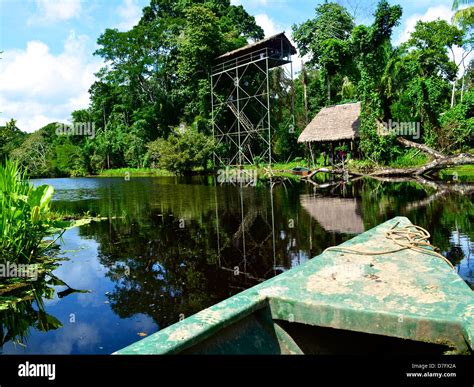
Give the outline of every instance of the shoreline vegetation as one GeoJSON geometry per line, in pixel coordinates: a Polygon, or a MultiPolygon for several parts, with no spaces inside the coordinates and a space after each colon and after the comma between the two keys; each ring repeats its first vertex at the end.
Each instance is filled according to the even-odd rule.
{"type": "MultiPolygon", "coordinates": [[[[140,177],[174,177],[179,176],[168,171],[143,168],[137,169],[121,168],[103,171],[96,175],[89,175],[84,177],[98,178],[103,177],[131,178],[140,177]]],[[[435,176],[434,180],[445,181],[451,181],[461,183],[474,183],[474,165],[471,164],[440,169],[435,176]]],[[[303,162],[294,161],[287,163],[277,163],[273,165],[271,169],[273,177],[293,178],[299,180],[299,176],[295,175],[290,171],[294,168],[307,168],[307,163],[303,162]]],[[[356,173],[369,175],[386,169],[386,167],[378,166],[372,163],[361,160],[351,160],[347,165],[350,170],[356,173]]],[[[260,180],[267,180],[269,176],[268,172],[270,168],[259,166],[245,166],[243,170],[250,171],[257,171],[257,175],[260,180]]],[[[398,161],[390,166],[391,168],[404,169],[408,169],[422,166],[426,163],[405,163],[401,166],[398,161]]],[[[329,169],[327,173],[331,172],[331,167],[318,162],[314,169],[323,168],[329,169]]],[[[215,174],[211,172],[195,171],[192,175],[215,174]]],[[[230,168],[229,171],[237,171],[237,168],[230,168]]]]}
{"type": "Polygon", "coordinates": [[[0,202],[1,206],[0,217],[0,251],[2,251],[0,262],[10,262],[31,265],[53,262],[58,242],[65,231],[91,222],[106,219],[99,216],[92,216],[87,213],[79,215],[68,214],[55,212],[51,207],[51,202],[54,192],[54,186],[46,184],[35,186],[29,181],[26,170],[14,162],[7,160],[4,165],[0,165],[0,202]]]}
{"type": "Polygon", "coordinates": [[[130,178],[137,177],[172,177],[176,175],[168,171],[162,169],[146,168],[118,168],[116,169],[103,170],[96,175],[89,175],[86,177],[121,177],[125,178],[130,177],[130,178]]]}
{"type": "Polygon", "coordinates": [[[31,326],[43,332],[60,328],[62,324],[58,319],[46,312],[44,301],[53,299],[56,292],[55,287],[62,286],[67,289],[61,292],[61,297],[74,293],[85,293],[89,291],[73,289],[53,273],[65,259],[60,256],[59,240],[67,229],[89,223],[92,219],[65,220],[64,216],[53,211],[50,205],[55,188],[50,185],[35,186],[29,182],[25,169],[16,163],[7,160],[4,165],[0,165],[0,249],[2,253],[0,259],[1,276],[0,287],[0,347],[10,341],[25,347],[31,326]]]}
{"type": "Polygon", "coordinates": [[[54,191],[53,187],[49,185],[34,186],[28,182],[26,171],[15,162],[6,161],[5,165],[0,165],[0,200],[1,204],[0,221],[0,249],[2,253],[1,261],[13,261],[25,264],[35,263],[38,258],[48,254],[59,237],[52,242],[46,243],[45,238],[56,233],[59,227],[58,221],[54,219],[50,204],[54,191]]]}
{"type": "MultiPolygon", "coordinates": [[[[474,60],[468,59],[474,48],[474,22],[471,11],[456,20],[417,21],[410,35],[401,44],[394,44],[393,32],[403,19],[402,6],[381,0],[371,7],[372,20],[366,24],[358,24],[347,8],[335,2],[319,3],[306,22],[292,26],[291,37],[306,62],[293,79],[280,67],[270,69],[271,89],[268,93],[272,154],[275,174],[289,177],[292,166],[307,167],[306,161],[334,151],[355,156],[349,165],[349,173],[386,175],[385,169],[392,169],[390,176],[426,175],[423,168],[436,169],[440,180],[456,177],[461,181],[472,181],[472,166],[457,168],[456,164],[472,160],[474,133],[474,60]],[[313,142],[309,148],[298,140],[315,116],[326,107],[360,102],[358,132],[352,144],[342,137],[330,142],[313,142]],[[458,51],[466,63],[452,60],[451,54],[458,51]],[[442,170],[454,163],[456,169],[442,170]],[[437,160],[442,153],[444,160],[437,160]]],[[[212,165],[214,151],[225,162],[236,159],[235,146],[215,136],[216,127],[232,129],[236,116],[228,103],[216,123],[211,101],[211,73],[217,57],[265,38],[265,32],[245,7],[212,1],[172,2],[165,7],[145,6],[139,23],[129,30],[106,29],[98,38],[96,56],[109,65],[101,69],[89,90],[89,104],[82,109],[71,112],[71,127],[86,127],[87,131],[67,131],[64,123],[53,122],[31,133],[25,133],[13,118],[0,127],[0,161],[14,159],[33,177],[96,176],[111,177],[171,176],[219,172],[212,165]]],[[[264,172],[264,158],[268,143],[256,136],[244,144],[245,160],[264,172]]],[[[214,89],[217,99],[226,101],[230,98],[223,84],[221,89],[214,89]]],[[[251,121],[260,122],[259,112],[249,107],[245,113],[251,121]]],[[[253,80],[244,78],[242,87],[251,87],[253,80]]],[[[321,161],[310,168],[322,167],[321,161]]]]}
{"type": "MultiPolygon", "coordinates": [[[[239,169],[247,171],[255,171],[258,181],[267,180],[271,177],[295,179],[299,179],[298,175],[292,173],[292,169],[306,168],[310,174],[309,179],[319,172],[323,173],[352,176],[378,177],[422,176],[437,181],[451,181],[455,183],[474,183],[474,166],[472,149],[467,153],[448,156],[429,147],[400,138],[399,142],[411,148],[387,165],[379,165],[371,160],[357,159],[350,159],[336,166],[327,165],[322,155],[311,165],[310,160],[306,161],[299,157],[290,162],[282,163],[274,163],[271,167],[263,165],[246,165],[239,169]],[[452,164],[443,160],[456,160],[452,164]],[[431,176],[424,176],[430,171],[431,176]],[[461,158],[461,163],[457,160],[461,158]]],[[[135,177],[173,177],[179,175],[164,169],[148,168],[120,168],[101,171],[96,177],[123,177],[127,179],[135,177]]],[[[234,173],[239,170],[234,166],[212,171],[212,168],[196,168],[187,175],[206,175],[213,174],[222,175],[225,171],[234,173]]]]}

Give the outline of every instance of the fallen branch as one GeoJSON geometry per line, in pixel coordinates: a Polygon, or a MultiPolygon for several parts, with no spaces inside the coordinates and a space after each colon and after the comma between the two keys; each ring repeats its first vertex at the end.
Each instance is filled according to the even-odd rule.
{"type": "Polygon", "coordinates": [[[415,172],[415,175],[419,176],[436,171],[442,169],[456,166],[474,164],[474,156],[470,154],[465,153],[457,155],[443,158],[445,159],[436,160],[421,167],[415,172]]]}
{"type": "Polygon", "coordinates": [[[401,137],[397,137],[398,143],[399,142],[407,147],[409,147],[417,149],[431,155],[436,158],[444,158],[447,156],[442,153],[431,148],[425,145],[413,142],[401,137]]]}
{"type": "Polygon", "coordinates": [[[474,156],[470,154],[463,153],[458,155],[452,156],[446,156],[442,159],[436,159],[429,163],[421,167],[415,168],[388,168],[374,171],[367,176],[419,176],[428,175],[439,170],[456,166],[465,165],[474,165],[474,156]]]}
{"type": "Polygon", "coordinates": [[[416,143],[400,137],[397,140],[405,146],[420,150],[434,157],[434,160],[420,167],[414,168],[408,168],[404,169],[400,168],[388,168],[376,171],[368,175],[370,176],[417,176],[428,175],[442,169],[457,166],[474,164],[474,155],[465,153],[452,156],[447,156],[425,145],[416,143]]]}

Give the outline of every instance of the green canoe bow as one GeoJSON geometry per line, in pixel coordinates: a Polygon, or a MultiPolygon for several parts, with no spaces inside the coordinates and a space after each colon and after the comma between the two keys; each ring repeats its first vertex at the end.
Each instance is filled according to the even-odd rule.
{"type": "MultiPolygon", "coordinates": [[[[361,255],[344,253],[339,251],[328,251],[300,266],[247,290],[116,352],[116,354],[258,354],[353,353],[382,352],[413,354],[458,353],[472,353],[474,338],[474,293],[449,265],[437,256],[409,250],[380,255],[361,255]]],[[[340,246],[373,251],[386,251],[394,248],[394,243],[386,238],[385,233],[395,226],[400,227],[412,225],[406,217],[396,217],[356,237],[340,246]]]]}

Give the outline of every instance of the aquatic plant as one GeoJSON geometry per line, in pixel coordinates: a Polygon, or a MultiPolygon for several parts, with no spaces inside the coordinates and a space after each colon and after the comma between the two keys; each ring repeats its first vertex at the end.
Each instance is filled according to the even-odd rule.
{"type": "Polygon", "coordinates": [[[25,171],[15,162],[7,160],[4,166],[0,166],[0,202],[1,206],[0,215],[0,262],[13,262],[25,264],[35,263],[35,259],[41,256],[54,245],[54,241],[45,242],[45,237],[51,234],[58,223],[51,215],[50,203],[54,190],[52,186],[46,185],[35,187],[27,181],[25,171]]]}
{"type": "Polygon", "coordinates": [[[54,189],[51,185],[34,186],[28,182],[25,170],[15,162],[6,160],[5,165],[0,165],[0,274],[0,348],[7,342],[11,341],[24,346],[31,327],[41,331],[56,329],[62,326],[60,321],[45,311],[43,299],[53,299],[55,292],[54,286],[65,286],[66,290],[58,294],[59,298],[74,292],[86,292],[73,289],[52,273],[59,265],[60,260],[57,255],[59,248],[56,242],[65,229],[81,222],[68,222],[51,210],[50,204],[54,189]],[[28,268],[20,274],[20,267],[28,268]],[[12,267],[14,272],[9,271],[12,267]]]}

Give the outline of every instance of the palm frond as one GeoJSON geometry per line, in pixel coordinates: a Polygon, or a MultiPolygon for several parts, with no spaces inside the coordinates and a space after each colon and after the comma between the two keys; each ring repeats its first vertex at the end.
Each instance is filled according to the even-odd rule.
{"type": "Polygon", "coordinates": [[[458,24],[464,20],[474,19],[474,7],[470,7],[456,11],[454,15],[453,16],[452,20],[454,24],[458,24]]]}
{"type": "Polygon", "coordinates": [[[474,0],[453,0],[453,4],[452,8],[453,10],[457,10],[460,6],[474,3],[474,0]]]}

